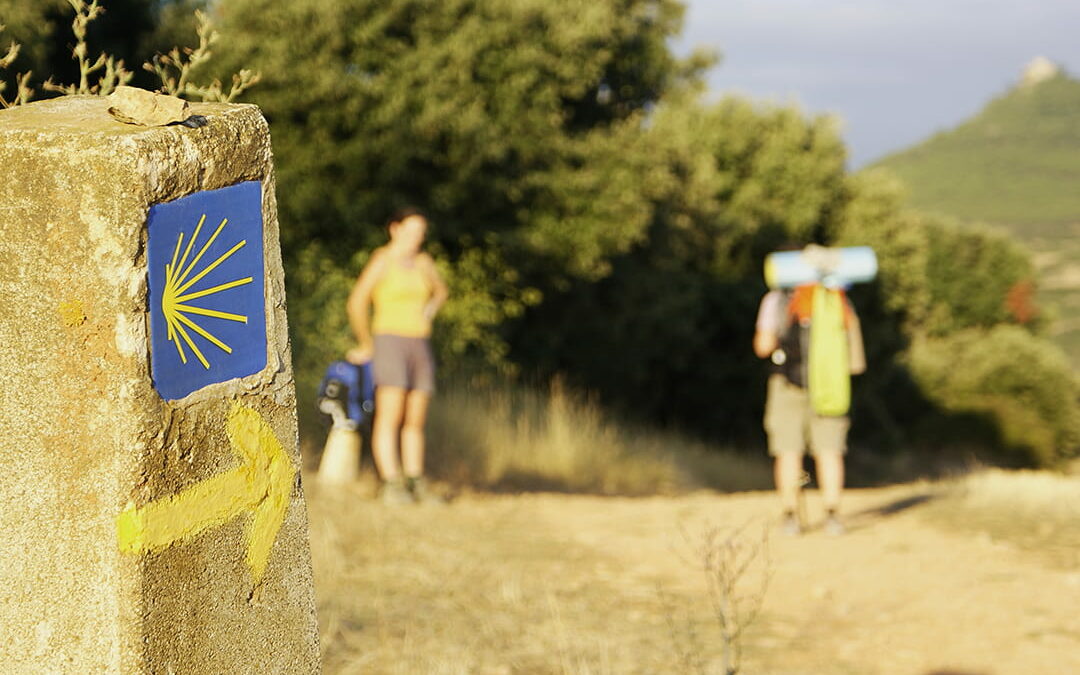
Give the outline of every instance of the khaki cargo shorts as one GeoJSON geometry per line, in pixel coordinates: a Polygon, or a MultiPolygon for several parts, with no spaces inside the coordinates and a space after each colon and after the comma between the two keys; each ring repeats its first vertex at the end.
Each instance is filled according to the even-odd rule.
{"type": "Polygon", "coordinates": [[[848,416],[828,417],[815,414],[811,408],[807,391],[792,384],[782,374],[772,374],[768,381],[764,427],[768,436],[769,453],[773,456],[792,453],[803,454],[808,446],[814,456],[832,453],[846,454],[846,438],[850,423],[848,416]]]}

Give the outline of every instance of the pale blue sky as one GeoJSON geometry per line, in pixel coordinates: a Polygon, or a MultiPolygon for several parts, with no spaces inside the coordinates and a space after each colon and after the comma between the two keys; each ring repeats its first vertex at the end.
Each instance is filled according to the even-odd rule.
{"type": "Polygon", "coordinates": [[[698,45],[719,48],[723,58],[707,77],[712,93],[735,92],[777,102],[797,102],[806,112],[833,112],[842,118],[852,166],[856,168],[965,119],[1017,81],[1025,65],[1036,56],[1045,55],[1075,75],[1080,74],[1080,0],[684,0],[688,7],[683,35],[674,47],[681,54],[698,45]]]}

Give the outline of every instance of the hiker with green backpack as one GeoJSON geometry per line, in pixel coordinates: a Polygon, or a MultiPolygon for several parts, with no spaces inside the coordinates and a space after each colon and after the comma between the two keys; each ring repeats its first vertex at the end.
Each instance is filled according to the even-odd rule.
{"type": "Polygon", "coordinates": [[[864,371],[866,366],[859,320],[842,287],[854,281],[867,281],[876,274],[876,260],[869,249],[828,249],[808,246],[806,250],[772,254],[766,264],[766,280],[772,288],[762,299],[757,318],[753,347],[757,357],[771,360],[764,423],[770,453],[774,458],[774,478],[783,509],[782,529],[786,534],[799,535],[805,527],[797,510],[803,474],[803,455],[808,447],[813,457],[826,513],[824,529],[828,534],[841,534],[846,530],[838,515],[844,480],[844,457],[849,426],[850,376],[864,371]],[[844,260],[845,255],[857,257],[857,264],[844,260]]]}

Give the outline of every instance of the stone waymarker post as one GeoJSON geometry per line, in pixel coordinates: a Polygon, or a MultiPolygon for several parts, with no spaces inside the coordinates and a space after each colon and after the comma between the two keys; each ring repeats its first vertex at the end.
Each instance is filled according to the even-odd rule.
{"type": "Polygon", "coordinates": [[[131,126],[109,117],[106,99],[67,96],[0,113],[0,673],[317,673],[318,641],[304,499],[299,484],[294,388],[289,354],[269,137],[266,123],[253,105],[194,104],[191,110],[209,121],[203,128],[131,126]]]}

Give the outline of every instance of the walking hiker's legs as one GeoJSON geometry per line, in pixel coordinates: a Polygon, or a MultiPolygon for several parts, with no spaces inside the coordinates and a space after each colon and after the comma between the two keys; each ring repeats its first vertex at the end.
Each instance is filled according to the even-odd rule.
{"type": "Polygon", "coordinates": [[[401,432],[402,462],[406,478],[416,478],[422,476],[424,472],[425,448],[425,426],[430,394],[425,391],[414,390],[407,393],[405,400],[404,421],[401,432]]]}
{"type": "Polygon", "coordinates": [[[844,458],[842,452],[828,452],[815,454],[815,463],[818,483],[821,490],[823,502],[826,510],[834,513],[838,510],[844,482],[844,458]]]}
{"type": "Polygon", "coordinates": [[[773,375],[769,378],[764,424],[768,436],[769,452],[774,458],[774,478],[776,487],[784,512],[793,517],[798,509],[798,498],[801,486],[803,469],[803,456],[806,445],[806,432],[808,404],[805,390],[789,383],[783,375],[773,375]]]}
{"type": "Polygon", "coordinates": [[[801,487],[802,465],[803,454],[790,452],[776,455],[774,466],[774,478],[776,487],[784,512],[793,514],[797,511],[799,491],[801,487]]]}
{"type": "Polygon", "coordinates": [[[372,437],[373,455],[379,474],[384,481],[393,481],[402,477],[398,455],[399,438],[405,405],[406,391],[403,387],[379,386],[376,390],[376,403],[372,437]]]}
{"type": "Polygon", "coordinates": [[[832,513],[838,509],[844,482],[844,455],[846,451],[846,439],[850,423],[846,416],[837,417],[813,416],[810,420],[810,443],[815,462],[817,478],[825,508],[832,513]]]}

